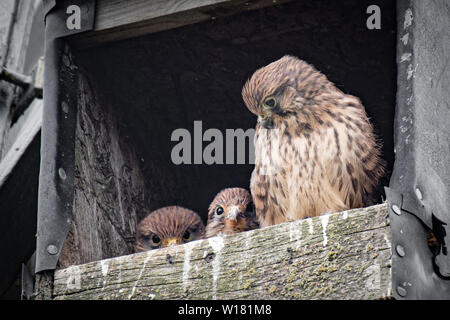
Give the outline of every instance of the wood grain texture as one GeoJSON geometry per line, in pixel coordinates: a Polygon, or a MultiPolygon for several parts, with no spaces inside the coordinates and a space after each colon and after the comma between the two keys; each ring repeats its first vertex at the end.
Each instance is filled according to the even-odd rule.
{"type": "Polygon", "coordinates": [[[55,271],[53,298],[58,299],[377,299],[390,297],[391,287],[391,244],[387,208],[385,204],[287,223],[224,237],[215,237],[178,246],[118,257],[55,271]]]}
{"type": "Polygon", "coordinates": [[[158,0],[154,1],[138,0],[120,1],[122,0],[98,0],[95,15],[95,23],[93,31],[74,36],[73,40],[77,47],[88,47],[99,43],[126,39],[146,34],[158,32],[213,19],[244,11],[253,10],[280,3],[287,2],[292,0],[202,0],[195,1],[179,0],[158,0]]]}
{"type": "Polygon", "coordinates": [[[58,267],[63,267],[130,253],[133,249],[136,224],[136,212],[141,210],[143,184],[143,180],[138,169],[139,165],[135,152],[120,127],[120,118],[114,116],[114,112],[107,103],[101,103],[102,97],[86,76],[79,74],[79,93],[75,147],[75,175],[73,221],[66,241],[60,256],[58,267]]]}

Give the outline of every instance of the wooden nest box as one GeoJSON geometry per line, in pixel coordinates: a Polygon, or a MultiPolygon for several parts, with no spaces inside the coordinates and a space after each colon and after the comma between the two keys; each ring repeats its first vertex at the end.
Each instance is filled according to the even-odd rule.
{"type": "Polygon", "coordinates": [[[222,0],[188,1],[118,1],[98,0],[79,2],[82,16],[80,29],[66,29],[64,21],[68,16],[65,0],[46,8],[47,39],[45,107],[42,136],[43,146],[40,182],[38,232],[36,262],[38,298],[63,299],[378,299],[392,296],[392,241],[388,205],[382,199],[394,165],[394,114],[397,92],[397,19],[395,1],[379,1],[383,14],[383,27],[378,30],[367,29],[367,1],[256,1],[222,0]],[[376,193],[378,205],[287,223],[230,236],[216,237],[169,248],[134,254],[133,247],[137,223],[143,218],[145,211],[176,204],[197,211],[206,222],[208,205],[218,191],[226,187],[248,187],[253,166],[246,157],[242,164],[236,156],[226,159],[237,149],[223,150],[223,164],[209,163],[194,153],[208,145],[202,135],[208,128],[216,128],[225,134],[227,128],[255,128],[256,119],[245,107],[241,97],[242,86],[255,70],[285,55],[294,55],[314,65],[342,90],[361,99],[383,145],[383,157],[387,164],[387,174],[376,193]],[[186,128],[193,136],[191,164],[175,164],[171,158],[171,152],[176,143],[170,136],[178,128],[186,128]]]}

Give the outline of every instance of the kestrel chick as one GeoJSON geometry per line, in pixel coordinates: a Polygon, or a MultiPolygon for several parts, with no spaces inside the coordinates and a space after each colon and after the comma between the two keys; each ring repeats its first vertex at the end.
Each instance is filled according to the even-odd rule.
{"type": "Polygon", "coordinates": [[[247,108],[258,117],[254,141],[255,145],[255,168],[252,174],[250,187],[258,218],[262,227],[292,220],[316,216],[326,212],[335,212],[347,209],[364,206],[368,197],[384,171],[384,162],[380,157],[380,147],[377,143],[372,126],[359,99],[353,96],[345,94],[335,87],[326,77],[309,64],[292,56],[284,57],[256,71],[243,87],[242,95],[247,108]]]}
{"type": "Polygon", "coordinates": [[[227,188],[218,193],[212,202],[209,207],[208,218],[205,235],[206,238],[218,235],[219,234],[232,234],[244,231],[255,229],[259,227],[259,225],[254,211],[252,199],[250,194],[246,189],[240,188],[227,188]]]}
{"type": "Polygon", "coordinates": [[[168,206],[156,210],[148,214],[139,224],[137,230],[135,247],[136,252],[140,252],[184,243],[196,240],[201,239],[203,235],[205,227],[199,215],[193,211],[179,206],[168,206]]]}

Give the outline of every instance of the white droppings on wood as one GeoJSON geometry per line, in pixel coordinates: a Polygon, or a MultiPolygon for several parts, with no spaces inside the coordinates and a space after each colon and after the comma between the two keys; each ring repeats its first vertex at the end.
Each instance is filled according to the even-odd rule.
{"type": "Polygon", "coordinates": [[[289,223],[289,238],[292,243],[293,239],[293,232],[294,226],[293,228],[293,223],[289,223]]]}
{"type": "Polygon", "coordinates": [[[411,78],[414,74],[414,70],[412,64],[409,64],[407,70],[407,80],[410,80],[411,78]]]}
{"type": "Polygon", "coordinates": [[[404,43],[402,44],[407,45],[409,38],[409,33],[407,33],[402,37],[399,39],[404,43]]]}
{"type": "Polygon", "coordinates": [[[329,219],[329,214],[324,215],[320,216],[320,220],[322,225],[323,243],[323,246],[326,246],[328,241],[328,236],[327,238],[326,230],[329,219]]]}
{"type": "Polygon", "coordinates": [[[412,54],[410,53],[405,53],[403,54],[402,55],[400,61],[400,63],[407,61],[410,61],[412,56],[412,54]]]}
{"type": "Polygon", "coordinates": [[[109,266],[109,262],[108,260],[104,260],[102,261],[101,262],[101,270],[103,277],[103,285],[102,289],[103,291],[106,285],[107,279],[106,277],[108,272],[109,266]]]}
{"type": "Polygon", "coordinates": [[[217,285],[218,277],[220,272],[221,260],[221,253],[224,246],[224,238],[220,236],[216,236],[208,239],[208,242],[215,254],[215,256],[212,262],[213,270],[213,299],[216,300],[217,298],[217,285]]]}
{"type": "Polygon", "coordinates": [[[383,234],[384,240],[386,241],[386,245],[387,247],[391,247],[391,241],[388,236],[387,234],[383,234]]]}
{"type": "Polygon", "coordinates": [[[154,254],[154,250],[150,250],[148,251],[147,252],[147,256],[143,263],[143,265],[140,272],[138,277],[133,287],[129,296],[128,295],[128,299],[131,299],[135,293],[136,287],[138,283],[142,277],[142,275],[145,269],[146,265],[150,259],[153,255],[154,254]]]}
{"type": "Polygon", "coordinates": [[[311,272],[302,272],[302,280],[317,284],[318,289],[322,289],[322,276],[315,271],[320,271],[326,252],[328,259],[332,258],[332,272],[324,285],[336,287],[338,291],[324,292],[303,290],[301,283],[294,281],[291,286],[300,294],[289,298],[308,299],[330,298],[335,299],[357,298],[361,299],[378,298],[381,294],[389,296],[391,264],[390,229],[387,218],[387,205],[383,204],[370,209],[349,210],[347,220],[342,220],[344,212],[330,215],[328,222],[324,224],[325,217],[313,217],[314,234],[310,236],[307,222],[295,221],[288,225],[284,224],[223,237],[202,240],[196,245],[189,245],[193,253],[186,253],[186,245],[173,248],[152,251],[153,255],[150,259],[147,252],[108,259],[107,287],[102,291],[102,281],[98,287],[96,281],[99,277],[103,282],[102,269],[102,260],[79,266],[81,278],[81,289],[75,290],[66,289],[67,278],[74,270],[60,269],[55,272],[54,299],[129,299],[150,299],[155,295],[154,299],[243,299],[253,298],[271,299],[278,290],[286,285],[286,274],[290,274],[293,263],[311,272]],[[323,224],[331,246],[341,244],[338,255],[324,251],[322,234],[323,224]],[[302,247],[295,251],[296,228],[301,229],[302,247]],[[167,252],[173,257],[178,249],[179,255],[176,263],[170,264],[166,262],[167,252]],[[190,267],[184,266],[182,260],[185,255],[190,256],[190,267]],[[183,271],[187,289],[184,293],[181,280],[183,271]],[[296,254],[289,256],[286,251],[286,247],[293,249],[296,254]],[[350,262],[347,258],[357,252],[357,258],[350,262]],[[273,239],[282,246],[280,250],[274,247],[273,239]],[[205,251],[209,260],[201,261],[205,251]],[[292,264],[285,264],[286,257],[291,259],[292,264]],[[351,224],[351,233],[347,234],[349,224],[351,224]],[[144,261],[148,261],[140,275],[144,261]],[[369,244],[370,254],[366,252],[369,244]],[[374,290],[379,286],[380,290],[374,290]]]}
{"type": "Polygon", "coordinates": [[[189,273],[191,268],[191,263],[190,259],[193,248],[198,242],[196,241],[194,242],[190,242],[184,245],[184,258],[183,269],[182,280],[183,292],[186,292],[187,286],[187,282],[189,277],[189,273]]]}
{"type": "Polygon", "coordinates": [[[375,264],[370,266],[364,271],[364,276],[367,276],[367,279],[365,283],[365,288],[369,290],[378,290],[380,289],[381,281],[381,269],[379,264],[375,264]]]}
{"type": "Polygon", "coordinates": [[[308,218],[305,220],[307,220],[309,227],[309,233],[312,234],[313,234],[314,230],[313,229],[313,223],[312,218],[308,218]]]}
{"type": "Polygon", "coordinates": [[[344,211],[342,216],[344,220],[348,218],[348,212],[346,211],[344,211]]]}
{"type": "Polygon", "coordinates": [[[406,29],[412,25],[413,18],[413,14],[411,9],[407,9],[405,12],[404,25],[404,29],[406,29]]]}
{"type": "Polygon", "coordinates": [[[67,279],[66,283],[66,287],[68,290],[81,289],[81,271],[79,267],[77,266],[73,266],[66,269],[68,270],[69,276],[67,279]]]}
{"type": "Polygon", "coordinates": [[[215,252],[219,252],[223,249],[224,245],[224,238],[221,236],[216,236],[214,237],[208,238],[208,242],[211,247],[214,251],[215,252]]]}
{"type": "Polygon", "coordinates": [[[302,233],[302,224],[303,220],[298,220],[300,221],[293,222],[289,224],[289,233],[290,241],[295,243],[295,249],[298,249],[301,245],[302,239],[301,241],[302,233]]]}
{"type": "Polygon", "coordinates": [[[103,277],[107,277],[106,276],[108,272],[109,266],[109,262],[108,260],[105,260],[101,261],[101,269],[103,277]]]}

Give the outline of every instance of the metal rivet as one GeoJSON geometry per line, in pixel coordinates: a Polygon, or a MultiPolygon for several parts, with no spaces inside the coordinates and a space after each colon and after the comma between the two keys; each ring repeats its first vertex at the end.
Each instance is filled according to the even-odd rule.
{"type": "Polygon", "coordinates": [[[64,180],[68,177],[67,176],[64,169],[63,168],[59,168],[58,171],[58,173],[61,179],[64,180]]]}
{"type": "Polygon", "coordinates": [[[393,205],[392,208],[392,209],[394,212],[395,213],[398,215],[402,214],[401,213],[401,210],[400,209],[397,205],[393,205]]]}
{"type": "Polygon", "coordinates": [[[58,252],[58,248],[54,245],[49,245],[47,248],[47,252],[52,255],[56,255],[58,252]]]}
{"type": "Polygon", "coordinates": [[[407,293],[406,289],[400,286],[398,286],[396,290],[397,290],[397,292],[401,297],[405,297],[407,294],[407,293]]]}
{"type": "Polygon", "coordinates": [[[401,257],[404,257],[405,256],[405,252],[404,248],[400,245],[398,245],[396,246],[396,250],[397,254],[401,257]]]}
{"type": "Polygon", "coordinates": [[[423,196],[421,190],[418,188],[416,188],[415,191],[415,193],[418,199],[421,200],[423,199],[423,196]]]}

